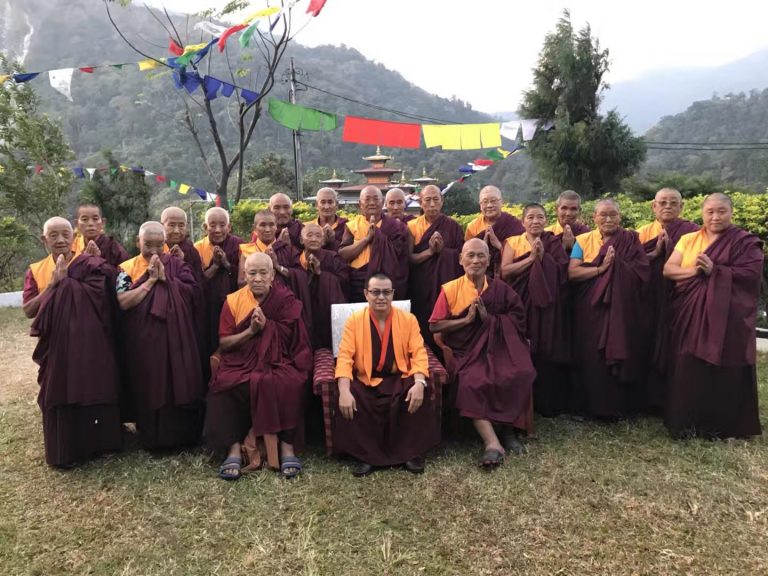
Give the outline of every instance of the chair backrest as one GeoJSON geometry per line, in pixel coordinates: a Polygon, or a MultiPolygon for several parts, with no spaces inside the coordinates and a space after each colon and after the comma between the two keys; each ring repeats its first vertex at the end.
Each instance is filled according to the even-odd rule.
{"type": "MultiPolygon", "coordinates": [[[[345,324],[351,314],[367,306],[367,302],[358,302],[360,303],[334,304],[331,307],[332,339],[333,354],[334,358],[338,357],[339,348],[345,324]]],[[[410,313],[411,305],[411,300],[402,300],[400,301],[393,301],[393,306],[410,313]]]]}

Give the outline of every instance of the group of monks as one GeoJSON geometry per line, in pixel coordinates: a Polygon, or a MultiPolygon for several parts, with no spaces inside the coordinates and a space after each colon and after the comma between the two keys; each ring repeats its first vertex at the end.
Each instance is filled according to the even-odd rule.
{"type": "Polygon", "coordinates": [[[678,190],[661,189],[652,203],[656,221],[635,231],[622,228],[620,206],[610,198],[596,202],[592,230],[583,224],[579,194],[565,190],[557,200],[557,221],[549,226],[545,209],[536,203],[524,207],[521,220],[502,210],[501,190],[489,185],[479,192],[480,216],[463,229],[444,213],[441,189],[428,185],[420,191],[421,216],[406,215],[403,190],[362,189],[357,217],[340,218],[335,190],[323,188],[316,194],[317,219],[303,223],[293,218],[291,201],[284,193],[272,196],[268,209],[255,213],[252,237],[244,241],[231,233],[228,211],[217,207],[205,212],[204,237],[194,245],[187,235],[187,213],[173,206],[139,228],[136,258],[105,233],[105,221],[98,206],[80,205],[73,225],[59,216],[46,221],[42,238],[50,255],[28,268],[22,304],[38,342],[36,349],[46,460],[52,466],[67,467],[122,446],[123,423],[134,422],[143,448],[156,451],[203,444],[224,458],[218,475],[228,481],[262,465],[260,451],[251,449],[271,437],[278,445],[281,474],[291,479],[303,470],[297,451],[302,442],[315,350],[332,348],[331,305],[367,301],[345,323],[335,366],[338,402],[331,409],[335,453],[355,459],[352,473],[363,477],[379,467],[402,466],[415,474],[424,471],[424,455],[441,441],[440,396],[447,410],[471,422],[483,443],[479,465],[492,470],[508,455],[526,452],[525,439],[533,432],[533,409],[547,417],[563,414],[612,421],[642,413],[661,414],[672,436],[747,437],[761,433],[757,404],[755,327],[763,257],[761,240],[732,224],[733,206],[726,194],[711,194],[702,205],[703,227],[679,218],[684,203],[678,190]],[[441,390],[430,373],[430,353],[441,360],[450,375],[450,384],[441,390]],[[392,303],[410,299],[410,313],[392,303]]]}

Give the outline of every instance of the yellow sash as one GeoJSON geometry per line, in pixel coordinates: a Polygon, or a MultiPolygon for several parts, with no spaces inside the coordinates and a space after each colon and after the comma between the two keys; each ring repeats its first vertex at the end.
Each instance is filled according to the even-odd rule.
{"type": "Polygon", "coordinates": [[[532,248],[525,233],[521,235],[509,237],[506,242],[507,246],[513,250],[513,257],[519,257],[530,252],[532,248]]]}
{"type": "Polygon", "coordinates": [[[697,256],[706,250],[712,242],[707,236],[705,230],[702,229],[698,231],[682,235],[674,250],[682,254],[682,258],[681,267],[686,268],[692,268],[696,266],[696,260],[697,256]]]}
{"type": "Polygon", "coordinates": [[[484,279],[484,283],[482,291],[478,292],[473,281],[472,281],[465,275],[457,279],[443,285],[442,288],[446,296],[452,315],[457,316],[462,312],[479,296],[487,289],[488,285],[487,278],[484,279]]]}
{"type": "MultiPolygon", "coordinates": [[[[352,234],[355,242],[358,242],[367,236],[370,225],[369,219],[362,215],[358,215],[353,219],[349,220],[346,224],[347,227],[352,234]]],[[[358,256],[350,263],[350,267],[357,269],[361,268],[369,262],[371,257],[371,247],[369,243],[358,256]]],[[[381,228],[381,219],[375,226],[381,228]]]]}
{"type": "Polygon", "coordinates": [[[133,282],[135,282],[148,270],[148,262],[140,253],[139,255],[120,264],[120,268],[130,277],[133,282]]]}
{"type": "Polygon", "coordinates": [[[659,236],[662,230],[661,223],[656,220],[649,224],[645,225],[641,227],[637,230],[639,237],[641,243],[645,243],[659,236]]]}
{"type": "Polygon", "coordinates": [[[258,303],[249,286],[246,285],[240,289],[228,295],[226,300],[229,308],[235,319],[235,324],[238,325],[252,314],[258,303]]]}
{"type": "Polygon", "coordinates": [[[594,230],[577,236],[576,239],[583,252],[582,263],[591,263],[596,259],[604,243],[599,230],[594,230]]]}
{"type": "Polygon", "coordinates": [[[426,216],[423,215],[418,217],[407,222],[407,225],[411,233],[414,238],[414,244],[418,244],[422,239],[424,235],[429,228],[431,224],[426,220],[426,216]]]}

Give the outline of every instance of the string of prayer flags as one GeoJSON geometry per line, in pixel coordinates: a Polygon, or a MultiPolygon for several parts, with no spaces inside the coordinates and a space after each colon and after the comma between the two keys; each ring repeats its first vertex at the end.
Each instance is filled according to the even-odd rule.
{"type": "Polygon", "coordinates": [[[220,39],[215,38],[209,42],[186,46],[183,51],[182,55],[178,56],[175,60],[176,66],[186,66],[190,64],[196,65],[198,63],[207,55],[213,45],[220,39]]]}
{"type": "Polygon", "coordinates": [[[274,98],[269,98],[269,113],[274,120],[282,125],[294,130],[303,130],[326,131],[334,130],[337,126],[337,119],[336,115],[311,108],[304,107],[299,105],[284,102],[274,98]]]}
{"type": "Polygon", "coordinates": [[[342,140],[346,142],[402,148],[419,148],[421,137],[421,125],[415,124],[376,120],[351,116],[345,116],[342,140]]]}
{"type": "Polygon", "coordinates": [[[498,123],[488,123],[484,124],[427,125],[422,125],[426,148],[440,146],[445,150],[467,150],[496,147],[502,146],[498,123]]]}
{"type": "Polygon", "coordinates": [[[74,72],[74,68],[64,68],[66,69],[50,70],[49,73],[50,86],[62,94],[71,102],[73,101],[71,94],[71,86],[72,76],[74,72]]]}

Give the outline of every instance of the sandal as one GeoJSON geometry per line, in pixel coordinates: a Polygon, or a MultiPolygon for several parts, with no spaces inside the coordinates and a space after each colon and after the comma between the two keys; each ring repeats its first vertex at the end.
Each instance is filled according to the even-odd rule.
{"type": "Polygon", "coordinates": [[[242,459],[237,456],[232,456],[227,458],[226,458],[219,468],[218,477],[227,481],[233,481],[238,480],[241,476],[242,459]]]}
{"type": "Polygon", "coordinates": [[[287,456],[283,458],[280,466],[281,472],[286,479],[290,479],[294,478],[300,474],[302,470],[302,466],[300,460],[295,456],[287,456]]]}
{"type": "Polygon", "coordinates": [[[481,467],[487,470],[491,470],[494,469],[503,463],[504,458],[503,454],[499,451],[494,449],[489,449],[484,452],[480,459],[479,464],[481,467]]]}
{"type": "Polygon", "coordinates": [[[504,446],[507,451],[519,456],[522,455],[527,454],[528,451],[526,446],[522,442],[519,436],[514,433],[510,433],[505,437],[504,442],[504,446]]]}

